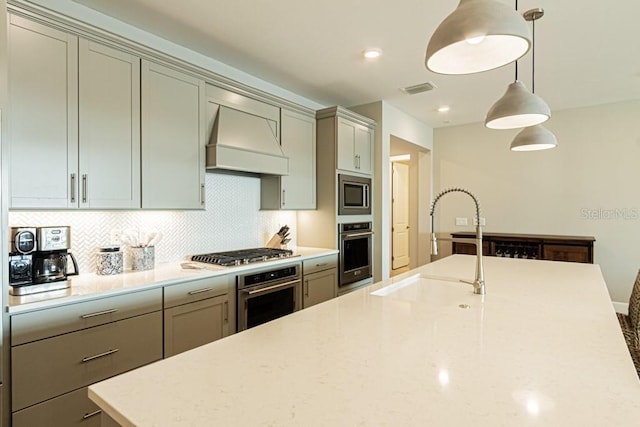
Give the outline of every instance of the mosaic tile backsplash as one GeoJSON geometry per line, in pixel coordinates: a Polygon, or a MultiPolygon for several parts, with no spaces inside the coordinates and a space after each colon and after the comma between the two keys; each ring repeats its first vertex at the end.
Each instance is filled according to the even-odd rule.
{"type": "MultiPolygon", "coordinates": [[[[155,264],[185,260],[187,255],[244,248],[261,247],[285,224],[290,227],[290,246],[296,245],[296,212],[284,211],[260,211],[260,179],[256,177],[213,173],[206,173],[206,211],[22,211],[9,213],[9,226],[58,226],[67,225],[71,227],[71,251],[77,259],[81,273],[96,271],[97,253],[100,247],[110,245],[111,231],[129,229],[141,231],[161,231],[164,238],[155,246],[155,264]]],[[[125,248],[125,268],[130,268],[131,263],[128,248],[125,248]]]]}

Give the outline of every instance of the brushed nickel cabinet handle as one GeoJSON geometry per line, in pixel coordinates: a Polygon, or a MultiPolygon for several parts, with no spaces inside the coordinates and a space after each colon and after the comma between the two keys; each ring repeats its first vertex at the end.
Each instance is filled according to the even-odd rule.
{"type": "Polygon", "coordinates": [[[208,288],[204,288],[196,290],[190,291],[189,290],[188,295],[194,295],[206,292],[212,291],[214,289],[210,287],[208,288]]]}
{"type": "Polygon", "coordinates": [[[82,177],[82,203],[86,203],[87,201],[87,174],[83,174],[82,177]]]}
{"type": "Polygon", "coordinates": [[[76,174],[74,173],[72,173],[70,178],[71,184],[70,182],[71,188],[71,203],[75,203],[76,199],[76,174]]]}
{"type": "Polygon", "coordinates": [[[229,305],[228,301],[225,301],[224,304],[224,321],[225,323],[228,322],[229,306],[229,305]]]}
{"type": "Polygon", "coordinates": [[[286,191],[284,188],[282,191],[282,206],[285,206],[286,204],[286,191]]]}
{"type": "Polygon", "coordinates": [[[119,351],[119,349],[112,349],[105,352],[92,356],[84,357],[81,361],[84,363],[100,358],[113,354],[119,351]]]}
{"type": "Polygon", "coordinates": [[[97,410],[95,411],[90,413],[86,413],[83,417],[83,420],[85,420],[89,418],[93,417],[102,413],[102,410],[97,410]]]}
{"type": "Polygon", "coordinates": [[[317,262],[316,267],[319,267],[324,266],[329,264],[326,262],[324,263],[318,263],[317,262]]]}
{"type": "Polygon", "coordinates": [[[103,315],[108,314],[114,313],[118,311],[118,309],[117,309],[113,308],[115,309],[110,309],[98,312],[87,314],[86,314],[79,316],[83,319],[85,319],[103,315]]]}
{"type": "Polygon", "coordinates": [[[304,281],[305,289],[305,296],[309,297],[309,284],[308,280],[306,280],[304,281]]]}
{"type": "Polygon", "coordinates": [[[203,184],[201,184],[201,189],[200,193],[201,201],[201,205],[204,205],[205,203],[205,185],[203,184]]]}

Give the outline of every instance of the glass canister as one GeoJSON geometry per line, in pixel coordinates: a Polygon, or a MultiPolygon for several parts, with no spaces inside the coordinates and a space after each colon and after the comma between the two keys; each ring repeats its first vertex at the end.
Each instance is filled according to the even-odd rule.
{"type": "Polygon", "coordinates": [[[132,270],[136,271],[145,270],[149,270],[154,268],[155,257],[154,246],[147,246],[143,247],[131,247],[131,252],[132,270]]]}
{"type": "Polygon", "coordinates": [[[123,254],[119,247],[101,247],[97,255],[97,264],[96,273],[99,275],[111,275],[123,273],[123,254]]]}

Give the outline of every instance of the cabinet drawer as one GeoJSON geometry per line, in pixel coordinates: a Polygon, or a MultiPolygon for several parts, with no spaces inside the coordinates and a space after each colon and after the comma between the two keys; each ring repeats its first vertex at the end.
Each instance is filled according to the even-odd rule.
{"type": "Polygon", "coordinates": [[[337,254],[333,254],[305,260],[303,262],[303,274],[305,275],[316,272],[326,270],[332,268],[337,268],[338,260],[337,254]]]}
{"type": "Polygon", "coordinates": [[[162,289],[158,288],[139,292],[135,292],[86,302],[62,306],[11,316],[11,345],[17,345],[62,334],[100,325],[162,309],[162,289]]]}
{"type": "Polygon", "coordinates": [[[166,286],[164,289],[164,307],[168,308],[217,296],[227,294],[229,290],[230,281],[236,277],[226,275],[225,276],[202,279],[195,280],[175,285],[166,286]]]}
{"type": "Polygon", "coordinates": [[[545,243],[543,247],[543,259],[548,260],[587,263],[591,263],[592,262],[589,248],[585,246],[559,245],[553,244],[547,244],[545,243]]]}
{"type": "Polygon", "coordinates": [[[101,427],[101,412],[98,406],[89,399],[87,395],[87,387],[75,391],[19,411],[12,414],[12,427],[31,427],[35,426],[64,427],[80,426],[87,427],[101,427]]]}
{"type": "Polygon", "coordinates": [[[158,311],[153,313],[78,331],[18,346],[11,347],[12,397],[12,409],[16,411],[37,403],[93,383],[162,358],[162,312],[158,311]]]}

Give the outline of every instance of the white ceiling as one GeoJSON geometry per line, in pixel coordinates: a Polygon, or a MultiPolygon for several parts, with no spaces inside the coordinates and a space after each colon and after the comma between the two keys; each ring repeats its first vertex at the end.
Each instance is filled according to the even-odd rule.
{"type": "MultiPolygon", "coordinates": [[[[314,1],[294,0],[118,0],[74,0],[82,4],[215,59],[324,105],[352,106],[383,100],[434,127],[483,121],[486,111],[503,93],[514,78],[514,65],[470,76],[443,76],[426,71],[424,57],[427,43],[435,28],[458,4],[457,0],[333,0],[314,1]],[[434,91],[408,96],[399,88],[431,81],[438,87],[434,91]],[[364,60],[360,53],[368,47],[379,47],[385,54],[377,61],[364,60]],[[441,104],[451,105],[451,111],[445,114],[434,111],[441,104]]],[[[536,23],[536,55],[535,92],[546,100],[552,111],[640,98],[640,27],[637,22],[640,11],[640,0],[595,1],[539,0],[519,0],[518,9],[523,11],[536,7],[543,7],[546,15],[536,23]]],[[[519,63],[519,79],[531,89],[531,51],[519,63]]],[[[503,1],[514,6],[516,1],[503,1]]]]}

